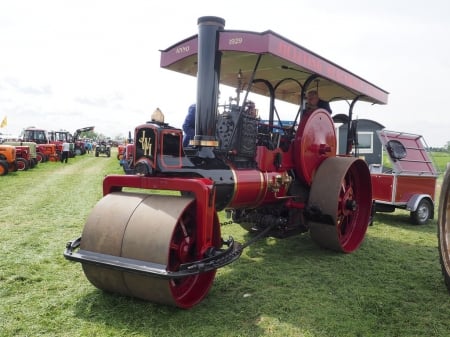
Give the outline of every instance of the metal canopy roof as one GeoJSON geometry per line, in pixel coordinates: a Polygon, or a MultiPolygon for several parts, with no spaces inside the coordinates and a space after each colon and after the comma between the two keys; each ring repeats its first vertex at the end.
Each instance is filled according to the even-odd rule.
{"type": "MultiPolygon", "coordinates": [[[[219,44],[218,49],[222,54],[220,83],[229,86],[236,88],[238,83],[238,74],[242,73],[243,89],[247,87],[260,55],[261,57],[253,80],[264,80],[270,82],[272,86],[277,88],[275,94],[277,99],[299,105],[302,88],[309,77],[314,75],[318,76],[307,89],[317,89],[321,98],[328,101],[333,100],[352,100],[359,96],[359,100],[380,104],[386,104],[388,99],[388,92],[301,46],[269,30],[261,33],[233,30],[224,30],[219,32],[219,44]]],[[[196,34],[166,49],[161,51],[161,67],[189,75],[196,76],[197,72],[197,61],[198,39],[196,34]]],[[[269,96],[270,92],[267,86],[260,81],[255,81],[250,91],[258,94],[269,96]]]]}

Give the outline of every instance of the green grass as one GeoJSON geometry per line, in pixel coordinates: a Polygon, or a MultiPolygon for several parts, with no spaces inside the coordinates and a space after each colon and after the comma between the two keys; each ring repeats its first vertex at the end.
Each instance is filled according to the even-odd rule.
{"type": "Polygon", "coordinates": [[[446,169],[448,163],[450,163],[450,153],[446,152],[432,152],[433,161],[438,168],[439,172],[443,173],[446,169]]]}
{"type": "MultiPolygon", "coordinates": [[[[0,234],[0,336],[171,336],[315,336],[447,336],[450,329],[450,296],[444,286],[439,264],[435,220],[424,226],[414,226],[409,223],[409,214],[403,210],[390,214],[378,214],[360,249],[350,255],[339,254],[318,248],[306,234],[284,239],[266,238],[248,247],[238,261],[219,270],[212,288],[205,300],[191,310],[183,310],[103,292],[91,285],[84,276],[80,264],[67,261],[62,256],[66,242],[80,235],[86,218],[93,206],[101,197],[101,182],[106,173],[122,173],[114,154],[111,158],[87,156],[71,159],[68,164],[46,163],[26,172],[18,172],[0,178],[1,203],[0,234]]],[[[222,226],[222,236],[232,235],[237,241],[245,242],[250,236],[237,224],[222,226]]],[[[227,221],[221,212],[221,222],[227,221]]]]}

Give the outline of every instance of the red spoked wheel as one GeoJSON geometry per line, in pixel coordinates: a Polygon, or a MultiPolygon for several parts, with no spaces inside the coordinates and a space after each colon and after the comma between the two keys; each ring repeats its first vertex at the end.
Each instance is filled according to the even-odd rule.
{"type": "Polygon", "coordinates": [[[23,158],[17,158],[16,161],[16,166],[18,171],[24,171],[28,170],[29,166],[27,161],[23,158]]]}
{"type": "Polygon", "coordinates": [[[316,173],[312,184],[308,204],[313,213],[317,213],[310,223],[310,233],[313,240],[323,247],[337,251],[349,253],[357,249],[363,241],[370,220],[372,200],[370,172],[365,162],[361,159],[350,157],[333,157],[327,159],[321,164],[316,173]]]}
{"type": "MultiPolygon", "coordinates": [[[[196,246],[201,243],[196,242],[196,211],[194,199],[187,197],[152,195],[119,192],[106,195],[94,208],[88,219],[83,231],[80,249],[154,263],[164,266],[167,271],[178,271],[181,264],[198,260],[201,256],[196,256],[196,246]]],[[[87,263],[83,263],[83,269],[86,276],[91,283],[101,289],[154,302],[177,306],[183,308],[189,308],[200,302],[207,294],[213,282],[216,270],[176,279],[169,279],[110,269],[87,263]]],[[[221,244],[218,219],[215,215],[215,224],[216,228],[214,242],[218,248],[221,244]]]]}
{"type": "Polygon", "coordinates": [[[444,281],[447,288],[450,292],[450,169],[447,169],[446,173],[445,173],[441,189],[439,203],[438,214],[438,242],[440,261],[442,272],[444,277],[444,281]]]}

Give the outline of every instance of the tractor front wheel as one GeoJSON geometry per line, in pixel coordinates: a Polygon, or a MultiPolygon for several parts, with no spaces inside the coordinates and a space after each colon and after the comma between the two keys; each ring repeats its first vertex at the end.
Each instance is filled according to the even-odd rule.
{"type": "Polygon", "coordinates": [[[25,171],[29,169],[28,161],[23,158],[17,158],[16,160],[16,164],[18,171],[25,171]]]}

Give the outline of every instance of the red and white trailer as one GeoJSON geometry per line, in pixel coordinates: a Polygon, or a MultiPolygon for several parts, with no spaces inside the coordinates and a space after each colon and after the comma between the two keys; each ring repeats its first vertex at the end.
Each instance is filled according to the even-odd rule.
{"type": "Polygon", "coordinates": [[[391,167],[386,167],[379,165],[371,165],[372,196],[374,201],[374,208],[375,212],[393,212],[397,208],[409,210],[413,224],[424,224],[430,219],[434,219],[434,202],[438,172],[427,149],[428,147],[423,137],[419,135],[409,133],[383,130],[378,130],[377,134],[391,163],[391,167]]]}

